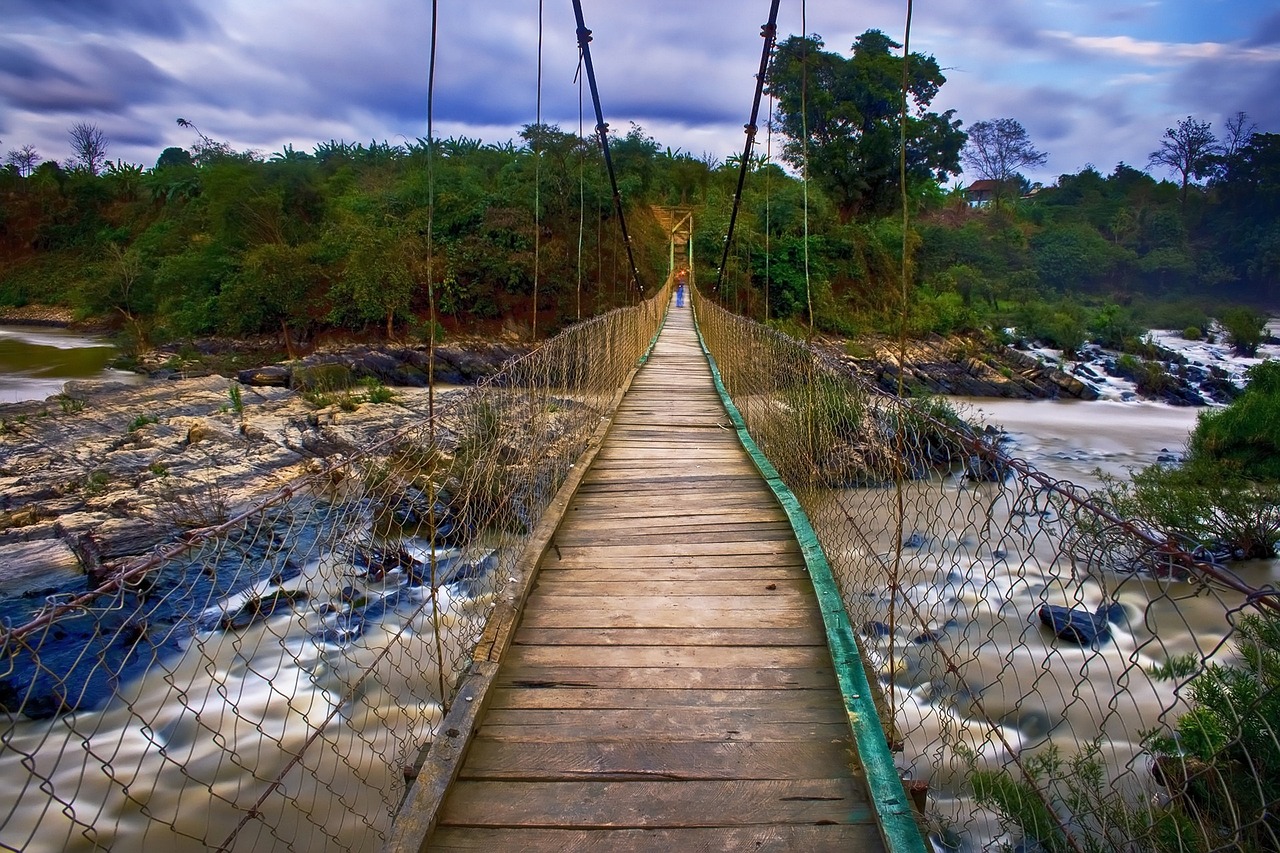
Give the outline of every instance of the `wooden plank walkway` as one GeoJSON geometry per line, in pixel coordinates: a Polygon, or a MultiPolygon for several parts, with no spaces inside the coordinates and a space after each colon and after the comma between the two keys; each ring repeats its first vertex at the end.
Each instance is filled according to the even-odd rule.
{"type": "Polygon", "coordinates": [[[884,850],[883,841],[863,782],[810,580],[786,517],[729,426],[686,309],[673,309],[653,354],[636,378],[548,549],[457,780],[446,794],[429,850],[611,850],[884,850]]]}

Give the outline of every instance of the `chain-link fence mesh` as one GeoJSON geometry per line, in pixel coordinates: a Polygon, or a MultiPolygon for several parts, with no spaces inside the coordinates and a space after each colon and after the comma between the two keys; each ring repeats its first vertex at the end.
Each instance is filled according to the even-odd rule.
{"type": "MultiPolygon", "coordinates": [[[[440,391],[427,407],[404,411],[380,437],[365,434],[363,449],[313,461],[309,474],[245,508],[225,506],[220,488],[184,493],[184,514],[207,524],[141,558],[98,565],[75,586],[39,600],[21,596],[3,602],[6,623],[0,642],[0,847],[12,850],[367,850],[378,846],[435,731],[525,539],[610,409],[619,388],[661,325],[668,288],[653,298],[572,327],[476,386],[440,391]]],[[[252,414],[227,411],[228,430],[252,414]]]]}
{"type": "Polygon", "coordinates": [[[884,727],[905,783],[921,803],[935,850],[1167,851],[1280,849],[1277,721],[1280,717],[1280,630],[1272,618],[1276,600],[1252,585],[1269,587],[1269,563],[1242,580],[1201,547],[1119,518],[1084,489],[1045,475],[1002,453],[995,434],[966,424],[942,404],[896,399],[853,377],[831,356],[698,298],[695,304],[700,330],[752,435],[806,509],[830,561],[881,707],[884,727]]]}

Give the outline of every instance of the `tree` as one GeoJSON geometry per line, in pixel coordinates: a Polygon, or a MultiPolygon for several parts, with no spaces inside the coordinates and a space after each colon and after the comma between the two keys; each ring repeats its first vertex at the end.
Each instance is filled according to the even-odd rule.
{"type": "Polygon", "coordinates": [[[1226,136],[1222,143],[1221,150],[1224,159],[1229,160],[1235,157],[1242,147],[1248,144],[1257,130],[1257,125],[1249,120],[1247,114],[1243,111],[1239,111],[1225,122],[1226,128],[1226,136]]]}
{"type": "MultiPolygon", "coordinates": [[[[824,50],[820,38],[792,36],[778,46],[768,73],[768,91],[778,99],[777,126],[785,138],[782,158],[796,167],[807,165],[807,174],[829,192],[843,222],[857,214],[890,212],[896,206],[899,190],[899,144],[903,95],[903,58],[890,52],[901,47],[878,30],[868,30],[856,39],[850,59],[824,50]]],[[[906,96],[911,106],[906,123],[908,188],[945,180],[947,175],[960,173],[959,153],[966,139],[952,110],[939,114],[926,110],[946,79],[933,57],[913,52],[909,59],[906,96]]]]}
{"type": "Polygon", "coordinates": [[[1267,316],[1253,309],[1242,306],[1235,306],[1224,310],[1219,320],[1224,330],[1227,342],[1231,344],[1236,354],[1247,357],[1255,356],[1259,347],[1267,339],[1267,316]]]}
{"type": "Polygon", "coordinates": [[[94,125],[82,122],[73,126],[69,131],[74,156],[73,160],[76,166],[82,168],[90,174],[96,176],[106,160],[107,141],[103,132],[94,125]]]}
{"type": "Polygon", "coordinates": [[[1042,165],[1046,162],[1048,155],[1035,149],[1024,127],[1017,120],[1006,118],[976,122],[968,129],[968,139],[963,152],[963,158],[966,165],[982,178],[995,182],[995,202],[998,207],[1002,197],[1023,168],[1042,165]]]}
{"type": "Polygon", "coordinates": [[[1177,128],[1167,128],[1159,150],[1150,153],[1148,165],[1164,165],[1181,175],[1180,205],[1185,206],[1188,185],[1191,179],[1209,176],[1214,167],[1220,148],[1208,122],[1200,122],[1189,116],[1185,120],[1178,122],[1177,128]]]}
{"type": "Polygon", "coordinates": [[[26,177],[30,175],[38,164],[40,158],[38,152],[32,145],[28,144],[19,149],[8,151],[6,162],[16,170],[21,176],[26,177]]]}
{"type": "Polygon", "coordinates": [[[160,169],[168,167],[173,167],[192,166],[194,162],[191,155],[186,149],[178,147],[166,147],[157,160],[155,168],[160,169]]]}

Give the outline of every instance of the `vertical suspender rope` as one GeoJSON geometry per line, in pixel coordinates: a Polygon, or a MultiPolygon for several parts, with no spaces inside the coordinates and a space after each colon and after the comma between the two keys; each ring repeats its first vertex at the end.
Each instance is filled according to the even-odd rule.
{"type": "MultiPolygon", "coordinates": [[[[434,287],[434,201],[435,197],[434,172],[434,128],[433,124],[434,92],[438,26],[438,0],[432,0],[429,57],[427,105],[427,164],[428,186],[427,261],[427,277],[429,312],[428,358],[428,428],[431,442],[435,440],[434,366],[437,322],[435,310],[434,287]]],[[[435,652],[438,664],[437,685],[443,712],[448,713],[449,699],[445,684],[445,662],[440,626],[440,605],[437,587],[437,560],[435,550],[436,514],[435,510],[437,494],[435,481],[431,480],[428,485],[428,524],[432,537],[428,552],[429,584],[435,652]]]]}
{"type": "Polygon", "coordinates": [[[745,125],[746,139],[728,229],[725,237],[722,257],[714,290],[719,291],[726,270],[745,179],[750,166],[751,154],[757,130],[757,121],[769,60],[776,40],[777,26],[776,22],[780,0],[772,0],[768,22],[761,27],[761,35],[765,40],[762,49],[751,113],[749,122],[745,125]]]}
{"type": "Polygon", "coordinates": [[[535,113],[534,148],[533,152],[535,169],[534,225],[534,241],[535,247],[532,304],[532,339],[537,342],[537,324],[540,269],[541,219],[540,190],[541,186],[541,151],[542,125],[541,116],[542,94],[544,18],[544,0],[539,0],[535,113]]]}
{"type": "Polygon", "coordinates": [[[585,179],[586,153],[580,141],[585,139],[584,131],[583,86],[581,71],[581,57],[578,71],[575,76],[578,88],[579,124],[578,135],[580,142],[577,147],[579,148],[579,218],[577,264],[576,311],[576,319],[580,321],[582,316],[581,297],[583,274],[584,235],[585,223],[585,179]]]}
{"type": "MultiPolygon", "coordinates": [[[[899,125],[899,177],[902,208],[902,234],[900,272],[900,314],[899,319],[897,396],[902,398],[905,388],[905,368],[908,289],[909,203],[906,182],[906,156],[909,84],[910,80],[910,34],[912,15],[912,0],[907,0],[904,34],[899,125]]],[[[904,484],[900,476],[895,482],[896,517],[894,558],[890,567],[888,624],[889,634],[889,673],[896,672],[896,610],[901,580],[905,514],[904,484]]],[[[897,708],[891,705],[888,736],[892,747],[901,739],[897,723],[897,708]]],[[[900,459],[905,457],[906,449],[905,423],[899,423],[896,433],[896,441],[900,459]]]]}
{"type": "Polygon", "coordinates": [[[770,310],[771,262],[770,230],[771,226],[771,173],[772,159],[772,129],[774,117],[774,96],[770,93],[769,100],[769,110],[766,122],[766,161],[767,167],[765,172],[765,266],[764,307],[764,320],[767,325],[769,320],[770,310]]]}
{"type": "Polygon", "coordinates": [[[577,29],[577,35],[589,87],[591,92],[597,120],[596,130],[612,189],[613,197],[633,281],[638,291],[643,294],[644,289],[636,266],[630,237],[628,233],[623,206],[608,145],[608,125],[604,120],[590,52],[591,31],[585,27],[581,0],[573,0],[577,29]]]}
{"type": "Polygon", "coordinates": [[[807,2],[801,0],[802,38],[801,116],[802,130],[802,182],[803,204],[803,239],[802,244],[806,302],[808,318],[808,340],[812,341],[814,324],[810,279],[809,234],[809,207],[808,174],[809,147],[807,113],[808,57],[807,2]]]}

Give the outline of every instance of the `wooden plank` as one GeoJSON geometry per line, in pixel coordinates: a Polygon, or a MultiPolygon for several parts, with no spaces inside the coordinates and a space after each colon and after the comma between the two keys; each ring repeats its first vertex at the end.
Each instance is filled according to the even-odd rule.
{"type": "Polygon", "coordinates": [[[537,627],[570,628],[683,628],[688,629],[706,627],[720,628],[781,627],[803,623],[808,618],[815,618],[812,609],[779,610],[758,608],[726,609],[675,608],[654,613],[637,613],[626,606],[594,612],[576,610],[539,610],[526,613],[525,624],[537,627]]]}
{"type": "Polygon", "coordinates": [[[699,645],[677,646],[620,646],[614,645],[558,646],[524,645],[512,645],[504,660],[513,666],[565,666],[574,664],[604,667],[709,667],[715,665],[732,668],[793,668],[828,665],[832,659],[826,647],[802,646],[762,647],[758,646],[711,646],[699,645]]]}
{"type": "Polygon", "coordinates": [[[703,629],[696,631],[681,629],[639,629],[617,628],[610,629],[540,628],[524,625],[520,626],[514,638],[515,644],[532,645],[670,645],[755,646],[763,643],[773,646],[814,646],[826,648],[826,636],[821,626],[811,622],[801,625],[776,628],[703,629]]]}
{"type": "Polygon", "coordinates": [[[699,579],[660,580],[632,577],[623,587],[616,581],[591,581],[580,578],[582,573],[548,572],[540,577],[533,594],[551,596],[605,597],[623,592],[629,596],[658,596],[665,597],[688,596],[716,597],[723,596],[757,596],[767,598],[812,600],[811,586],[807,578],[799,575],[789,579],[754,579],[713,580],[699,579]]]}
{"type": "Polygon", "coordinates": [[[628,572],[638,570],[651,572],[656,579],[666,572],[667,576],[684,577],[692,581],[705,577],[711,579],[717,577],[716,572],[730,572],[758,570],[764,573],[760,577],[769,577],[768,569],[792,569],[807,572],[803,559],[798,551],[777,551],[770,553],[716,554],[712,560],[704,555],[680,554],[638,556],[617,552],[606,554],[594,553],[587,549],[560,550],[553,545],[553,553],[543,565],[543,571],[567,571],[582,570],[628,572]],[[688,574],[689,569],[697,570],[695,574],[688,574]]]}
{"type": "Polygon", "coordinates": [[[763,709],[685,708],[678,711],[668,709],[489,709],[478,732],[486,738],[524,742],[626,742],[642,740],[784,742],[839,741],[849,730],[846,715],[832,703],[823,709],[768,709],[773,718],[762,719],[763,709]]]}
{"type": "Polygon", "coordinates": [[[608,529],[559,531],[554,539],[559,547],[593,547],[640,546],[682,548],[686,545],[779,542],[794,547],[794,533],[786,522],[773,523],[759,522],[750,524],[713,526],[682,531],[667,529],[638,529],[633,526],[612,526],[608,529]]]}
{"type": "Polygon", "coordinates": [[[491,700],[493,708],[516,709],[645,709],[722,708],[751,709],[759,711],[831,708],[833,696],[830,690],[765,689],[718,689],[586,688],[549,687],[540,689],[504,687],[496,690],[491,700]]]}
{"type": "Polygon", "coordinates": [[[467,759],[466,779],[582,779],[586,777],[608,779],[768,779],[833,778],[848,775],[853,758],[850,740],[836,744],[824,742],[656,741],[547,743],[543,742],[514,743],[496,741],[478,736],[467,759]]]}
{"type": "Polygon", "coordinates": [[[527,666],[502,670],[498,677],[498,684],[505,686],[545,687],[550,686],[640,688],[670,688],[773,689],[778,688],[827,689],[834,683],[833,670],[829,664],[822,667],[783,668],[673,667],[655,667],[527,666]]]}
{"type": "Polygon", "coordinates": [[[457,794],[444,803],[441,824],[476,826],[647,827],[833,823],[848,824],[871,821],[870,810],[851,779],[798,779],[794,780],[696,780],[675,784],[647,781],[582,781],[544,782],[460,780],[455,786],[457,794]]]}
{"type": "Polygon", "coordinates": [[[701,584],[728,581],[739,583],[761,582],[765,584],[781,580],[807,580],[807,573],[803,565],[766,565],[712,566],[698,569],[696,576],[690,576],[686,568],[675,566],[652,566],[643,565],[598,567],[572,563],[568,564],[557,562],[554,567],[546,566],[540,573],[540,580],[554,582],[571,582],[576,578],[581,578],[583,583],[615,584],[642,581],[677,581],[695,588],[701,584]]]}
{"type": "Polygon", "coordinates": [[[716,557],[728,555],[767,554],[798,554],[798,548],[793,540],[774,539],[720,542],[675,542],[659,545],[619,544],[615,545],[561,544],[558,536],[554,541],[560,560],[565,555],[602,561],[622,557],[636,557],[657,558],[678,556],[683,557],[716,557]]]}
{"type": "Polygon", "coordinates": [[[529,828],[442,828],[433,839],[432,851],[485,851],[518,850],[528,853],[597,853],[601,851],[630,851],[634,853],[670,853],[674,851],[700,851],[704,853],[739,853],[746,850],[755,853],[792,853],[796,851],[857,851],[882,849],[875,825],[861,824],[844,825],[831,824],[819,826],[791,825],[699,828],[655,828],[610,830],[592,829],[586,830],[529,828]]]}

